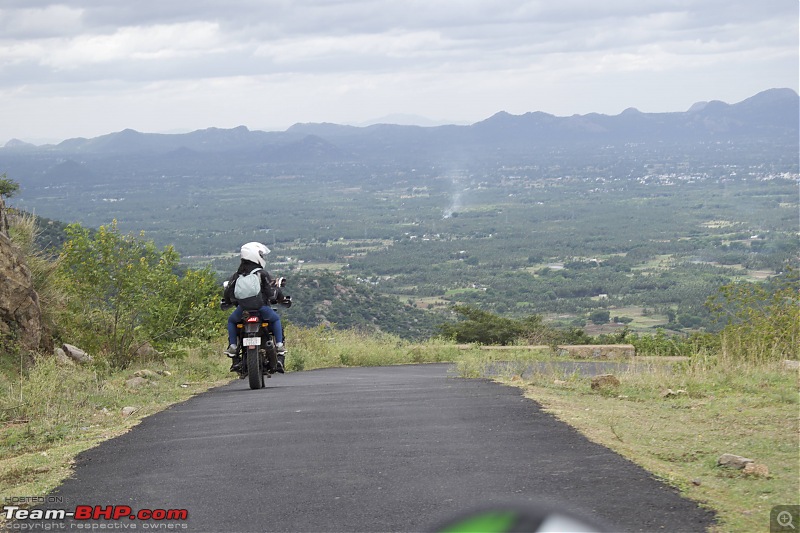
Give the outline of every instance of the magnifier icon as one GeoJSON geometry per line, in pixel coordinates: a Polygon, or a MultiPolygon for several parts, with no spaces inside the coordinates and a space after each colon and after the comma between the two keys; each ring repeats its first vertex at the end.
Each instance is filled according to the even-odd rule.
{"type": "Polygon", "coordinates": [[[792,514],[788,511],[784,510],[777,514],[776,520],[779,525],[783,528],[788,527],[795,531],[795,527],[793,524],[793,519],[792,514]]]}

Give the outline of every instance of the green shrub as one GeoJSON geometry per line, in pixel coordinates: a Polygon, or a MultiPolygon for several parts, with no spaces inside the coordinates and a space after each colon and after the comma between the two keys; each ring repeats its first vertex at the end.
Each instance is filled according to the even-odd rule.
{"type": "Polygon", "coordinates": [[[725,325],[720,334],[720,357],[732,360],[745,360],[756,363],[784,359],[797,359],[800,354],[800,299],[797,294],[800,289],[800,277],[797,270],[791,269],[767,283],[740,283],[726,285],[720,288],[719,292],[708,300],[707,305],[717,320],[725,325]]]}
{"type": "Polygon", "coordinates": [[[546,344],[552,339],[551,329],[543,325],[541,316],[535,315],[519,320],[502,317],[498,315],[472,307],[471,306],[453,306],[454,311],[464,319],[459,322],[440,325],[441,332],[444,337],[460,343],[476,343],[486,345],[510,345],[522,340],[531,344],[546,344]]]}
{"type": "Polygon", "coordinates": [[[67,227],[69,239],[63,247],[58,264],[60,280],[68,296],[65,311],[59,321],[62,335],[94,353],[105,354],[112,366],[123,368],[133,361],[137,348],[147,341],[162,347],[181,339],[196,338],[207,340],[217,336],[226,316],[218,307],[219,290],[215,276],[210,270],[190,270],[179,276],[179,256],[170,245],[159,251],[152,241],[147,241],[142,236],[121,235],[114,221],[109,227],[102,226],[94,233],[76,224],[67,227]]]}

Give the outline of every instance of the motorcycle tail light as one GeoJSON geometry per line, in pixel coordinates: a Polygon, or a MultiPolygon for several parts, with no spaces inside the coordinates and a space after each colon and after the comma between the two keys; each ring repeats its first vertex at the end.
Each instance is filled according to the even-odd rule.
{"type": "Polygon", "coordinates": [[[256,316],[252,316],[247,318],[247,322],[259,322],[260,318],[256,316]]]}

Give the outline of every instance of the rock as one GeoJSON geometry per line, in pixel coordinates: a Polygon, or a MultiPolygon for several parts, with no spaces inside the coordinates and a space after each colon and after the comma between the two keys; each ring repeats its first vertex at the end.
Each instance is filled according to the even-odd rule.
{"type": "Polygon", "coordinates": [[[796,360],[784,360],[781,365],[782,369],[787,370],[792,370],[797,371],[800,367],[800,361],[796,360]]]}
{"type": "Polygon", "coordinates": [[[58,363],[62,365],[73,366],[76,364],[72,359],[70,359],[62,348],[57,348],[54,350],[54,354],[58,363]]]}
{"type": "Polygon", "coordinates": [[[0,234],[8,236],[9,231],[9,226],[6,211],[4,200],[3,198],[0,198],[0,234]]]}
{"type": "Polygon", "coordinates": [[[664,398],[669,398],[678,396],[684,394],[686,394],[686,391],[681,389],[674,391],[671,389],[667,389],[663,391],[662,390],[661,397],[664,398]]]}
{"type": "Polygon", "coordinates": [[[741,456],[726,453],[722,455],[718,458],[717,465],[730,468],[741,469],[745,468],[746,465],[750,463],[754,463],[753,459],[749,459],[741,456]]]}
{"type": "Polygon", "coordinates": [[[75,361],[79,363],[89,363],[93,362],[93,358],[84,351],[70,344],[64,343],[62,347],[67,356],[75,361]]]}
{"type": "Polygon", "coordinates": [[[744,465],[743,474],[752,476],[757,477],[763,477],[765,478],[769,477],[769,470],[767,466],[759,463],[752,462],[744,465]]]}
{"type": "Polygon", "coordinates": [[[33,352],[39,350],[53,353],[52,339],[43,322],[37,293],[33,287],[31,272],[25,261],[24,254],[17,249],[9,238],[5,204],[0,197],[0,334],[12,335],[26,352],[33,352]]]}
{"type": "Polygon", "coordinates": [[[701,480],[696,478],[691,481],[692,484],[696,486],[700,486],[702,483],[702,481],[701,480]]]}
{"type": "Polygon", "coordinates": [[[122,409],[121,414],[122,412],[122,416],[126,417],[130,416],[135,413],[139,409],[131,406],[127,406],[122,409]]]}
{"type": "Polygon", "coordinates": [[[148,342],[145,342],[136,349],[135,354],[137,358],[143,359],[147,359],[155,357],[161,354],[148,342]]]}
{"type": "Polygon", "coordinates": [[[606,388],[615,388],[620,386],[620,381],[612,374],[604,374],[596,376],[591,379],[591,389],[596,390],[606,388]]]}
{"type": "Polygon", "coordinates": [[[567,381],[563,380],[555,379],[553,382],[553,384],[558,386],[562,386],[567,384],[567,381]]]}
{"type": "Polygon", "coordinates": [[[135,389],[147,384],[148,380],[142,377],[135,377],[126,381],[126,387],[130,388],[135,389]]]}
{"type": "Polygon", "coordinates": [[[136,377],[140,377],[149,379],[151,378],[155,378],[159,375],[157,373],[151,370],[147,369],[144,369],[134,372],[134,376],[136,377]]]}
{"type": "Polygon", "coordinates": [[[156,370],[157,374],[162,375],[160,376],[168,377],[172,375],[172,373],[166,370],[156,370]]]}

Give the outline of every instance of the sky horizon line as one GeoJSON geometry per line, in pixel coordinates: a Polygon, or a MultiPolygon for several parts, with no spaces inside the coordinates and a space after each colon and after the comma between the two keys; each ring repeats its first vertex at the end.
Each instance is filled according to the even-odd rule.
{"type": "Polygon", "coordinates": [[[212,125],[196,128],[182,128],[178,127],[167,130],[157,131],[147,131],[134,128],[124,128],[108,131],[91,136],[78,135],[59,138],[51,138],[27,139],[19,137],[11,137],[4,140],[0,139],[0,148],[10,142],[17,141],[37,146],[56,145],[67,140],[83,138],[91,139],[130,130],[145,134],[177,135],[212,129],[231,130],[242,126],[251,131],[274,132],[284,132],[296,124],[319,124],[326,123],[357,127],[367,127],[374,124],[412,125],[422,127],[433,127],[449,125],[467,126],[486,120],[499,113],[507,113],[511,115],[519,116],[529,113],[544,113],[559,117],[582,116],[597,114],[609,116],[617,116],[632,109],[648,114],[673,113],[681,113],[688,112],[693,106],[714,101],[720,101],[729,105],[738,104],[762,93],[777,90],[790,90],[798,95],[798,91],[790,87],[768,87],[738,101],[727,101],[719,99],[698,100],[685,109],[679,110],[665,110],[643,111],[633,106],[629,106],[615,113],[605,113],[597,111],[590,111],[586,113],[562,114],[556,114],[540,109],[533,109],[518,113],[512,113],[501,109],[492,114],[472,122],[454,120],[450,121],[409,113],[392,113],[357,123],[349,123],[322,121],[314,121],[294,122],[284,127],[261,127],[244,124],[239,124],[226,126],[212,125]],[[414,119],[431,123],[426,125],[380,121],[392,117],[414,119]]]}

